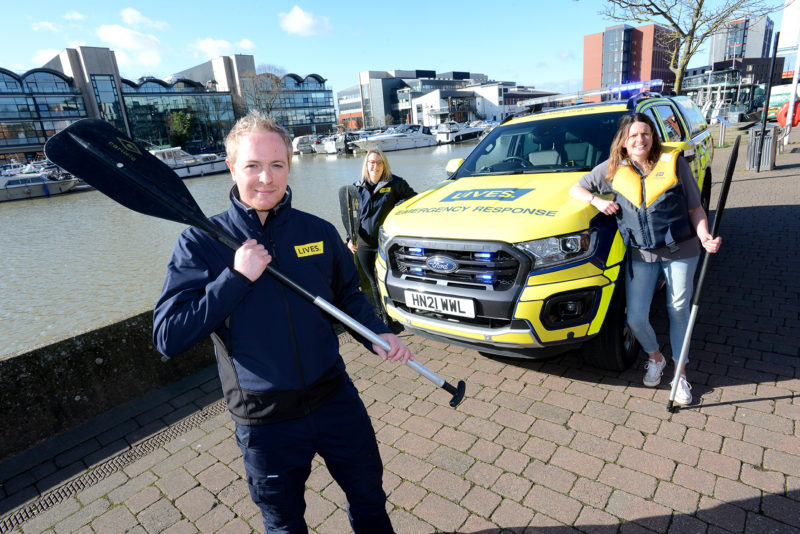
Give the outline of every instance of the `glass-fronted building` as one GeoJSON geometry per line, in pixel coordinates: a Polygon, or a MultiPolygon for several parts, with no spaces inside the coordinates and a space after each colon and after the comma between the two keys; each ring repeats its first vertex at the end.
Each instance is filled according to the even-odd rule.
{"type": "MultiPolygon", "coordinates": [[[[177,138],[189,153],[219,152],[224,150],[224,139],[239,115],[246,113],[249,107],[264,108],[255,101],[248,102],[245,89],[256,70],[253,56],[241,55],[219,57],[163,80],[148,76],[134,81],[121,77],[114,52],[107,48],[82,46],[75,49],[65,49],[40,68],[21,74],[0,68],[0,160],[28,161],[42,158],[44,145],[47,139],[73,122],[82,118],[99,118],[109,122],[148,148],[173,146],[177,138]],[[191,116],[189,132],[177,137],[172,126],[177,113],[191,116]]],[[[325,79],[317,74],[300,77],[294,73],[275,78],[281,80],[270,111],[294,135],[331,132],[335,127],[336,119],[332,91],[325,86],[325,79]]]]}
{"type": "Polygon", "coordinates": [[[621,25],[609,28],[603,33],[602,42],[602,75],[601,82],[603,87],[630,81],[631,77],[631,53],[633,28],[626,25],[621,25]]]}
{"type": "Polygon", "coordinates": [[[74,86],[72,79],[58,72],[47,69],[35,69],[19,75],[0,67],[0,160],[22,162],[33,159],[33,153],[39,151],[47,139],[76,120],[87,117],[87,113],[81,91],[74,86]]]}
{"type": "Polygon", "coordinates": [[[184,149],[191,153],[220,152],[224,151],[224,138],[235,122],[233,103],[230,93],[209,92],[207,88],[198,82],[181,78],[170,83],[154,78],[142,78],[138,82],[122,79],[122,92],[125,110],[130,122],[132,137],[150,149],[171,147],[170,129],[174,113],[181,112],[191,115],[193,127],[184,149]]]}
{"type": "Polygon", "coordinates": [[[265,74],[245,76],[241,80],[246,107],[267,111],[287,129],[293,137],[304,135],[331,133],[335,129],[336,119],[332,90],[326,87],[324,78],[316,74],[311,74],[303,78],[293,72],[280,76],[265,74]]]}
{"type": "Polygon", "coordinates": [[[714,64],[719,62],[749,58],[766,58],[770,56],[774,27],[773,21],[767,16],[753,18],[744,18],[727,23],[710,38],[709,63],[714,64]]]}

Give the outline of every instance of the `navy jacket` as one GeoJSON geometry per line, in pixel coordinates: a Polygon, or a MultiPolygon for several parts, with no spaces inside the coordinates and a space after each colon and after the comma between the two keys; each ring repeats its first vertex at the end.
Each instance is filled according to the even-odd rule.
{"type": "MultiPolygon", "coordinates": [[[[234,251],[196,228],[190,227],[182,233],[173,251],[162,293],[154,312],[154,342],[159,351],[172,358],[214,332],[225,347],[218,346],[217,357],[223,392],[234,420],[243,424],[263,424],[301,416],[320,406],[335,393],[346,378],[344,362],[339,354],[338,340],[328,315],[265,272],[255,283],[233,270],[234,251]]],[[[292,208],[290,189],[281,203],[270,212],[263,228],[255,210],[241,204],[235,185],[231,192],[231,207],[210,220],[241,242],[252,237],[266,247],[272,256],[272,265],[316,296],[320,296],[376,333],[389,333],[359,288],[360,281],[354,262],[333,225],[315,216],[292,208]]],[[[370,349],[371,342],[360,339],[370,349]]]]}
{"type": "MultiPolygon", "coordinates": [[[[390,180],[383,180],[377,183],[371,191],[366,184],[366,179],[363,178],[355,183],[359,194],[359,219],[358,241],[353,240],[359,244],[365,244],[369,247],[376,248],[378,243],[378,231],[391,210],[400,203],[416,195],[415,190],[402,178],[392,174],[390,180]]],[[[352,236],[347,236],[347,239],[352,239],[352,236]]]]}

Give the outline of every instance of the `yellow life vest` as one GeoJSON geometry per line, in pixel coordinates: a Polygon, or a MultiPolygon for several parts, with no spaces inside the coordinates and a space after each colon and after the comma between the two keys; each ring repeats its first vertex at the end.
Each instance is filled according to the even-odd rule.
{"type": "MultiPolygon", "coordinates": [[[[645,207],[649,207],[652,203],[668,190],[678,184],[677,171],[677,162],[679,151],[671,148],[665,148],[661,156],[652,170],[644,179],[645,207]]],[[[627,163],[617,170],[612,180],[612,186],[615,191],[626,198],[637,209],[642,207],[642,195],[643,185],[641,175],[633,168],[632,164],[627,163]]]]}
{"type": "Polygon", "coordinates": [[[621,208],[617,215],[620,231],[626,244],[631,244],[637,248],[650,250],[667,246],[674,251],[678,248],[677,244],[692,237],[694,233],[689,217],[686,197],[677,175],[677,162],[680,151],[666,147],[653,169],[646,177],[642,177],[630,163],[622,166],[615,173],[611,182],[612,188],[616,194],[615,200],[621,208]]]}

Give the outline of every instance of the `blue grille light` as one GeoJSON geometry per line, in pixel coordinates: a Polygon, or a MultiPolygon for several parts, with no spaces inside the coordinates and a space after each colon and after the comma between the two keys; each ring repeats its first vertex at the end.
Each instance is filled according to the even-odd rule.
{"type": "Polygon", "coordinates": [[[411,267],[410,270],[413,273],[418,275],[422,275],[424,273],[424,269],[421,267],[411,267]]]}
{"type": "Polygon", "coordinates": [[[485,283],[492,283],[494,278],[495,277],[491,274],[480,274],[479,273],[478,278],[485,283]]]}
{"type": "Polygon", "coordinates": [[[408,250],[408,254],[414,256],[423,256],[424,252],[423,248],[417,247],[409,247],[408,250]]]}
{"type": "Polygon", "coordinates": [[[474,254],[474,255],[476,259],[484,261],[488,261],[492,259],[493,254],[490,252],[478,252],[474,254]]]}

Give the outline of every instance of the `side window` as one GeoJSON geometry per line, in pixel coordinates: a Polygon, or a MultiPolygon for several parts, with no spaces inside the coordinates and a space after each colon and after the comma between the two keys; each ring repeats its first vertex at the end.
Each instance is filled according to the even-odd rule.
{"type": "Polygon", "coordinates": [[[653,106],[641,111],[649,117],[659,131],[657,133],[662,141],[666,141],[669,139],[665,137],[663,130],[663,125],[662,127],[661,122],[656,115],[653,106]]]}
{"type": "Polygon", "coordinates": [[[679,105],[687,124],[690,126],[692,138],[696,136],[708,128],[706,121],[702,113],[695,103],[692,100],[685,96],[672,97],[673,102],[679,105]]]}
{"type": "Polygon", "coordinates": [[[665,130],[665,142],[678,142],[687,138],[681,127],[680,122],[677,116],[678,112],[668,105],[664,104],[656,106],[657,113],[660,117],[665,130]]]}

